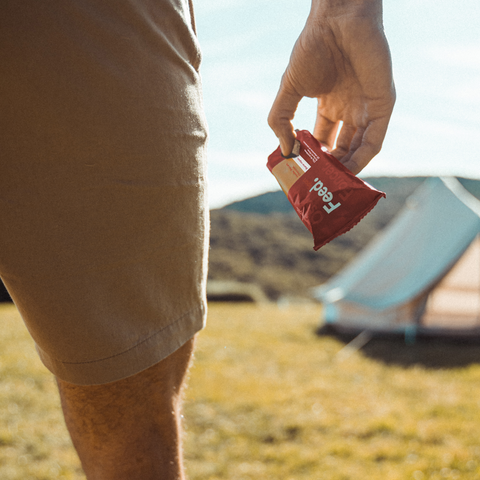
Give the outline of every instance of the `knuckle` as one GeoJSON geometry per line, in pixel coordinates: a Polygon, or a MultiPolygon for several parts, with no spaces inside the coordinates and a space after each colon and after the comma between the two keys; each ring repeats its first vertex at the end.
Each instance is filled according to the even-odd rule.
{"type": "Polygon", "coordinates": [[[270,112],[267,118],[268,125],[269,125],[272,130],[275,130],[277,125],[277,119],[275,115],[271,112],[270,112]]]}

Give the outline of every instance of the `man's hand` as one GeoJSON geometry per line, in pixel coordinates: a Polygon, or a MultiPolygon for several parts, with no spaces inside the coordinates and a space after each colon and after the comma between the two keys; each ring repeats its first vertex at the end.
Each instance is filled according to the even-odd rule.
{"type": "Polygon", "coordinates": [[[313,0],[312,10],[304,28],[294,47],[289,64],[283,76],[280,88],[269,115],[269,124],[279,139],[282,153],[287,156],[292,150],[295,137],[292,121],[299,102],[304,96],[318,99],[317,117],[313,133],[315,137],[331,151],[333,155],[355,174],[359,173],[381,149],[395,100],[395,92],[389,48],[383,31],[381,0],[313,0]],[[343,124],[333,151],[334,142],[341,121],[343,124]]]}

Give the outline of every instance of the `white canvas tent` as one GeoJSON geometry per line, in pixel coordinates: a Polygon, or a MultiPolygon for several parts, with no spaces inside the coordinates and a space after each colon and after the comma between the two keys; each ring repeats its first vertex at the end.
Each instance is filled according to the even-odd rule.
{"type": "Polygon", "coordinates": [[[314,289],[314,296],[324,304],[324,322],[330,330],[353,333],[368,330],[374,332],[410,332],[468,336],[480,334],[480,201],[467,192],[455,178],[430,178],[408,199],[405,207],[391,223],[344,269],[325,284],[314,289]]]}

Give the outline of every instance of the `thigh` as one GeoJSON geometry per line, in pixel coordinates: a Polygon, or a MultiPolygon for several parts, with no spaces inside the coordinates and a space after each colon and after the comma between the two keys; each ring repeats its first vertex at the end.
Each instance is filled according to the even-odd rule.
{"type": "Polygon", "coordinates": [[[89,1],[72,2],[6,2],[0,21],[2,63],[8,67],[0,82],[1,131],[0,184],[0,274],[24,318],[46,366],[65,381],[82,384],[106,383],[134,374],[165,358],[202,328],[205,316],[205,288],[208,217],[205,189],[205,125],[198,72],[199,47],[179,1],[89,1]]]}

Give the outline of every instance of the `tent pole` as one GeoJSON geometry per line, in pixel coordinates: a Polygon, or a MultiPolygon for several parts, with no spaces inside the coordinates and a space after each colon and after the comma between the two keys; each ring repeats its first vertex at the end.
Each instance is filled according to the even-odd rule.
{"type": "Polygon", "coordinates": [[[404,330],[405,338],[405,344],[409,346],[411,346],[415,344],[416,343],[418,326],[417,324],[412,324],[405,327],[405,332],[404,330]]]}

